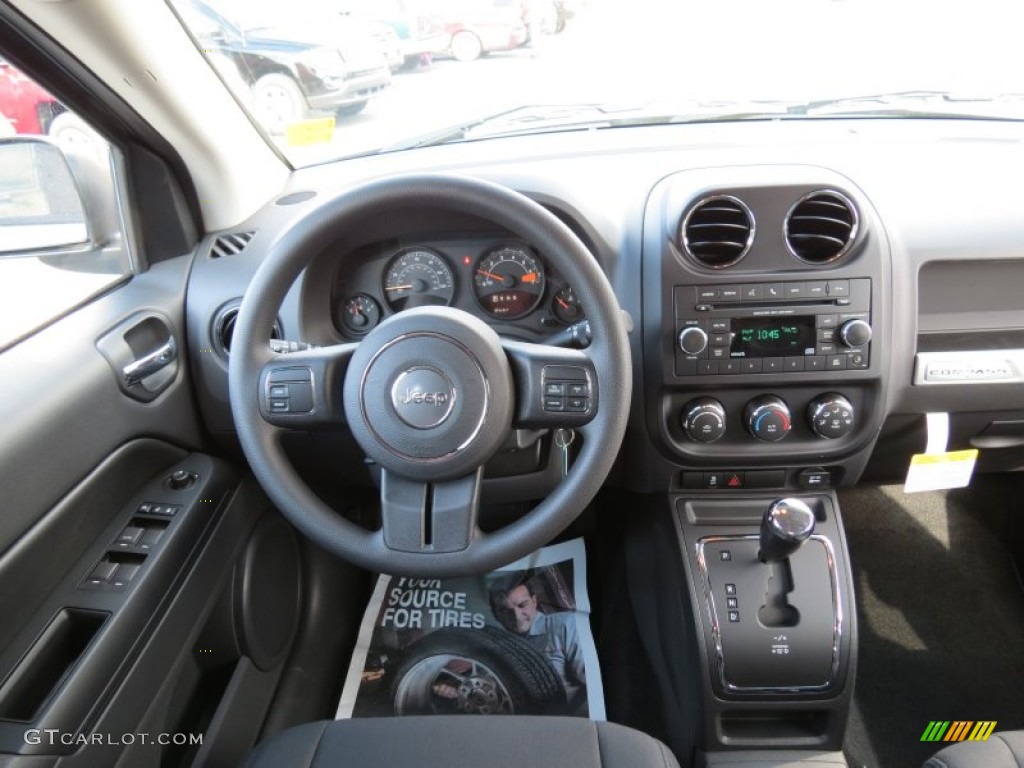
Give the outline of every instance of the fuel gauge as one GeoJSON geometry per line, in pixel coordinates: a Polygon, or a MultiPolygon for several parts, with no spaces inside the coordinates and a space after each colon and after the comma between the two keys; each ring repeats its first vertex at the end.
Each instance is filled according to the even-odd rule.
{"type": "Polygon", "coordinates": [[[381,320],[381,309],[377,302],[368,295],[360,293],[351,296],[344,301],[339,311],[339,319],[344,331],[352,335],[364,335],[374,328],[381,320]]]}
{"type": "Polygon", "coordinates": [[[584,312],[571,287],[566,287],[556,293],[552,301],[552,312],[558,321],[567,325],[571,325],[584,320],[584,312]]]}

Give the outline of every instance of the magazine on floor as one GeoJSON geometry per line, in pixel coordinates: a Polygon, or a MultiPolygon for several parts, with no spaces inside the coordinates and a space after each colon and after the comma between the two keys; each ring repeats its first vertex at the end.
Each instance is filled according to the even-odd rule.
{"type": "Polygon", "coordinates": [[[547,547],[499,570],[476,576],[435,579],[380,575],[367,609],[339,704],[336,718],[431,714],[553,714],[605,719],[602,682],[589,620],[590,606],[586,588],[586,559],[582,538],[547,547]]]}

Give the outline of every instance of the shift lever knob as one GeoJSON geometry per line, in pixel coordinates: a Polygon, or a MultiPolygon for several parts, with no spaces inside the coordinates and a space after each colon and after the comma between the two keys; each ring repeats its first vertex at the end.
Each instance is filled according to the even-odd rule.
{"type": "Polygon", "coordinates": [[[766,511],[761,523],[759,559],[764,563],[779,562],[795,552],[813,532],[815,524],[814,513],[806,503],[796,498],[783,498],[772,503],[766,511]]]}

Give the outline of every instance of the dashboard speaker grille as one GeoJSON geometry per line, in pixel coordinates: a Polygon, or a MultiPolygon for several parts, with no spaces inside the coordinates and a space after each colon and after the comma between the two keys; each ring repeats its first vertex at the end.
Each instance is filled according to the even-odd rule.
{"type": "Polygon", "coordinates": [[[723,269],[736,264],[747,254],[753,241],[754,233],[754,220],[749,208],[739,200],[730,196],[716,195],[701,200],[690,209],[682,221],[680,237],[684,251],[697,262],[712,269],[723,269]]]}
{"type": "Polygon", "coordinates": [[[785,239],[792,253],[803,261],[818,264],[828,263],[837,260],[847,253],[855,240],[858,228],[858,215],[853,203],[843,195],[831,190],[812,192],[796,203],[790,211],[785,222],[785,239]]]}
{"type": "Polygon", "coordinates": [[[234,255],[242,252],[248,245],[252,239],[255,233],[251,231],[218,236],[214,241],[210,249],[210,258],[219,258],[234,255]]]}

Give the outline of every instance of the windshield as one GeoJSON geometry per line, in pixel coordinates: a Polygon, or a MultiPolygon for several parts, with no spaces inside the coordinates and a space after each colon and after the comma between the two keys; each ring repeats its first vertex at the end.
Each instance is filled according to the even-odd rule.
{"type": "Polygon", "coordinates": [[[1024,117],[1021,76],[1022,57],[1010,2],[991,0],[951,4],[908,0],[729,0],[705,3],[646,0],[171,0],[203,51],[266,133],[294,165],[433,144],[536,132],[603,129],[638,124],[775,119],[934,117],[1016,120],[1024,117]]]}

